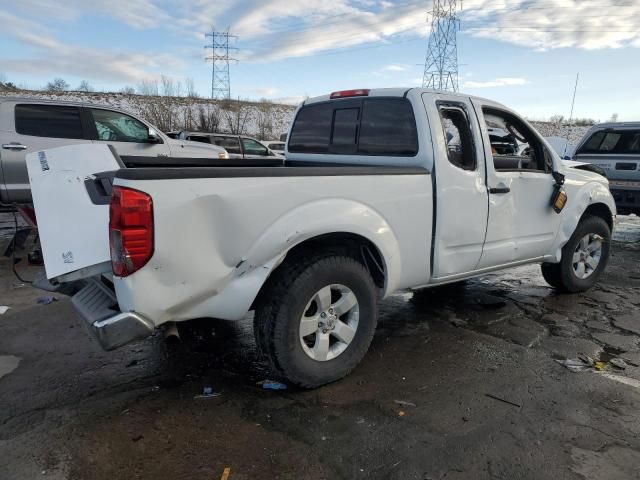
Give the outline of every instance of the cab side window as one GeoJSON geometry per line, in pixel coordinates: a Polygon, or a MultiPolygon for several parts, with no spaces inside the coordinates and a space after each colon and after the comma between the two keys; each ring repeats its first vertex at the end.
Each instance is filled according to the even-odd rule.
{"type": "Polygon", "coordinates": [[[258,142],[254,140],[246,138],[242,138],[242,142],[245,155],[253,155],[268,156],[268,151],[266,147],[258,142]]]}
{"type": "Polygon", "coordinates": [[[467,116],[464,110],[458,107],[447,106],[443,106],[439,108],[448,156],[450,163],[461,169],[472,171],[476,169],[476,159],[470,126],[467,116]]]}
{"type": "Polygon", "coordinates": [[[149,139],[149,129],[145,124],[134,118],[125,114],[113,111],[98,109],[91,109],[91,111],[97,132],[98,140],[108,141],[142,143],[148,143],[149,139]]]}
{"type": "Polygon", "coordinates": [[[510,113],[490,108],[483,108],[483,114],[489,138],[495,171],[529,171],[549,173],[552,169],[552,159],[551,155],[537,138],[533,131],[518,118],[510,113]]]}

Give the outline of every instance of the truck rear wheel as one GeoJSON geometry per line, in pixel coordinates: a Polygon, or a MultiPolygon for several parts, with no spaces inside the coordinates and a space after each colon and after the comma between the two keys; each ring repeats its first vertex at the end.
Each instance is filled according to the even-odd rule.
{"type": "Polygon", "coordinates": [[[611,231],[607,223],[600,217],[591,216],[582,220],[565,246],[563,247],[561,260],[558,264],[542,263],[541,268],[543,276],[550,285],[559,290],[572,293],[586,291],[594,285],[607,264],[610,250],[611,231]]]}
{"type": "Polygon", "coordinates": [[[254,321],[254,330],[259,349],[268,359],[273,370],[284,380],[301,387],[312,388],[340,379],[349,373],[363,358],[371,342],[377,322],[376,286],[366,268],[356,260],[347,256],[327,255],[282,266],[272,277],[256,305],[254,321]]]}

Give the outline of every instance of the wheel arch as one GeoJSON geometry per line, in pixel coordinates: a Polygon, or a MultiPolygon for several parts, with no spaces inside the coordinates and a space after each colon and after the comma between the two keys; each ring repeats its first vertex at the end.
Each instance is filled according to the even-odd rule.
{"type": "Polygon", "coordinates": [[[609,207],[603,203],[599,202],[590,204],[585,210],[580,219],[580,221],[589,216],[593,216],[601,218],[606,222],[612,232],[613,230],[614,222],[613,218],[613,214],[609,207]]]}
{"type": "Polygon", "coordinates": [[[575,189],[568,189],[569,201],[565,212],[562,213],[563,219],[556,239],[554,251],[555,263],[560,261],[562,247],[568,242],[581,220],[591,215],[600,217],[604,219],[613,231],[614,221],[616,212],[615,203],[611,194],[608,188],[599,182],[589,182],[575,189]]]}

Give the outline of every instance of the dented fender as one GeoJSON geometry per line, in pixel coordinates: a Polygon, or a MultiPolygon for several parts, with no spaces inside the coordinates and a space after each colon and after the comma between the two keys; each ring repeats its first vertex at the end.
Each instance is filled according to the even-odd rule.
{"type": "MultiPolygon", "coordinates": [[[[237,267],[237,277],[248,273],[257,268],[268,269],[269,273],[279,265],[290,250],[305,241],[322,235],[336,233],[346,233],[358,235],[372,242],[378,250],[383,260],[386,274],[385,295],[395,290],[401,274],[401,260],[399,243],[391,227],[381,214],[368,205],[348,199],[322,199],[303,204],[288,212],[273,223],[255,242],[237,267]]],[[[253,297],[258,294],[257,289],[253,297]]]]}
{"type": "MultiPolygon", "coordinates": [[[[563,217],[556,239],[552,256],[555,263],[560,262],[563,247],[568,241],[575,230],[580,220],[587,209],[590,205],[599,204],[605,205],[611,213],[613,218],[615,218],[616,212],[615,202],[608,188],[600,181],[590,181],[584,184],[584,180],[574,179],[568,176],[565,183],[565,188],[567,192],[569,199],[565,208],[562,213],[563,217]]],[[[576,175],[571,172],[572,177],[576,175]]]]}

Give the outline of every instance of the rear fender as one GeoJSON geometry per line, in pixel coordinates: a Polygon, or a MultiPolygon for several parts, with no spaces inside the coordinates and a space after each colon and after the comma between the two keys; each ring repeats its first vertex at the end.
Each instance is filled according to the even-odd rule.
{"type": "Polygon", "coordinates": [[[385,295],[393,291],[399,282],[401,266],[400,248],[392,228],[380,214],[369,206],[355,201],[343,199],[325,199],[302,205],[280,217],[259,237],[236,268],[235,276],[239,277],[249,273],[254,269],[268,267],[269,273],[279,265],[291,249],[307,240],[326,234],[337,233],[349,233],[361,236],[372,242],[380,252],[384,265],[386,275],[385,286],[385,295]]]}

